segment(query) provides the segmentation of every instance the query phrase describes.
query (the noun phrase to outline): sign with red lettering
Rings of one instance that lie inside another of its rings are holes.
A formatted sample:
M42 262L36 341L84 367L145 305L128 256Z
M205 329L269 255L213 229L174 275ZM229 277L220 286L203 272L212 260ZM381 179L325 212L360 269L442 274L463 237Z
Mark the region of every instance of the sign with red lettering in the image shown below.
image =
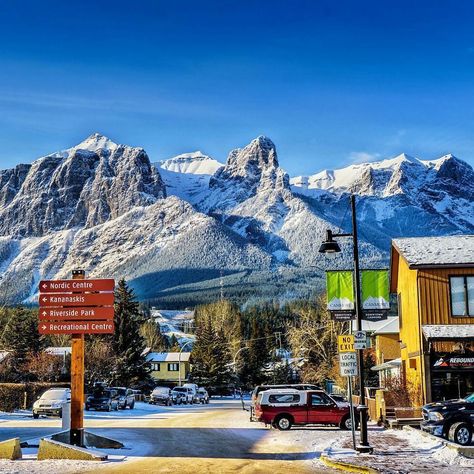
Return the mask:
M114 291L115 285L115 281L112 279L92 279L88 280L84 279L76 279L74 280L42 280L39 284L39 291L42 293L56 293L79 292L94 292L103 291L110 292Z
M84 307L62 308L52 308L42 307L39 312L39 320L86 320L90 319L95 320L99 320L103 319L110 320L114 318L114 307Z
M70 293L68 294L53 293L49 294L40 294L39 299L39 305L42 307L65 307L102 306L112 306L114 303L114 293L82 293L76 294Z
M52 321L40 321L38 329L40 334L112 334L114 331L114 325L113 321L66 321L62 322Z

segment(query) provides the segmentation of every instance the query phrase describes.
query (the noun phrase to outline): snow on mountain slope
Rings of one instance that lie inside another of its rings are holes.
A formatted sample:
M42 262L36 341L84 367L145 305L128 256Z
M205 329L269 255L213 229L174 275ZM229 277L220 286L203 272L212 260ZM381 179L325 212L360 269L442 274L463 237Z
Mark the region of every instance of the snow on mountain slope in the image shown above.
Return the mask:
M7 264L0 281L0 293L15 301L33 298L40 278L67 278L74 267L84 269L89 277L111 277L135 280L145 275L148 282L153 281L153 275L161 272L170 273L185 269L189 271L193 269L218 271L221 267L237 271L245 269L269 269L272 258L262 250L238 237L217 221L194 210L191 205L174 196L145 207L136 207L118 218L90 228L60 231L43 236L20 239L0 238L0 254ZM138 294L142 292L143 281L136 285ZM180 274L179 281L186 282L186 275Z
M199 151L182 154L166 160L156 163L157 167L170 171L180 173L203 175L212 175L220 168L224 166L224 165Z

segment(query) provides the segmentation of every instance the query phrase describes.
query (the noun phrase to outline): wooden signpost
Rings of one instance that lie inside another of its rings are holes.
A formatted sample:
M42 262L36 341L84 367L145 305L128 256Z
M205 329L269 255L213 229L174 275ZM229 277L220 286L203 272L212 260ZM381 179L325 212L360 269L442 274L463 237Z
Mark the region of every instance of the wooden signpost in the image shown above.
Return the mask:
M44 280L39 282L39 334L72 334L71 373L71 418L70 441L71 445L84 446L83 412L84 400L84 334L110 334L114 332L114 292L115 283L113 279L106 279L86 280L84 270L72 270L72 280Z

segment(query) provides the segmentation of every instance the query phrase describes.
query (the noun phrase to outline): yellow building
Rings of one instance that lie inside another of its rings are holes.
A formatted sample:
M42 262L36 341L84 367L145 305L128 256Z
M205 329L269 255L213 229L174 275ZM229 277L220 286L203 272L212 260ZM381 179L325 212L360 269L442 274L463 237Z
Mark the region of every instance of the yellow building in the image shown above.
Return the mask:
M191 352L149 352L146 357L151 367L151 375L156 382L160 382L166 385L171 385L178 384L180 380L183 383L188 381L190 370L190 365L189 361Z
M474 391L474 235L456 235L458 236L396 239L392 241L391 258L391 293L397 293L401 344L401 374L414 398L419 398L419 403L423 403L464 396Z

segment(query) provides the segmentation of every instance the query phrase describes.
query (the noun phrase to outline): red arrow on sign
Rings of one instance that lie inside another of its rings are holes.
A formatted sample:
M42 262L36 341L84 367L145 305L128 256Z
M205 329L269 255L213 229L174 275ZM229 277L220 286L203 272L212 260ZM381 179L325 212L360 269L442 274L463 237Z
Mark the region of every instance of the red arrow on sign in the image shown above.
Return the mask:
M95 293L87 294L89 293L71 294L59 294L54 293L50 294L40 294L39 301L40 306L56 307L95 306L112 306L114 303L114 293Z

